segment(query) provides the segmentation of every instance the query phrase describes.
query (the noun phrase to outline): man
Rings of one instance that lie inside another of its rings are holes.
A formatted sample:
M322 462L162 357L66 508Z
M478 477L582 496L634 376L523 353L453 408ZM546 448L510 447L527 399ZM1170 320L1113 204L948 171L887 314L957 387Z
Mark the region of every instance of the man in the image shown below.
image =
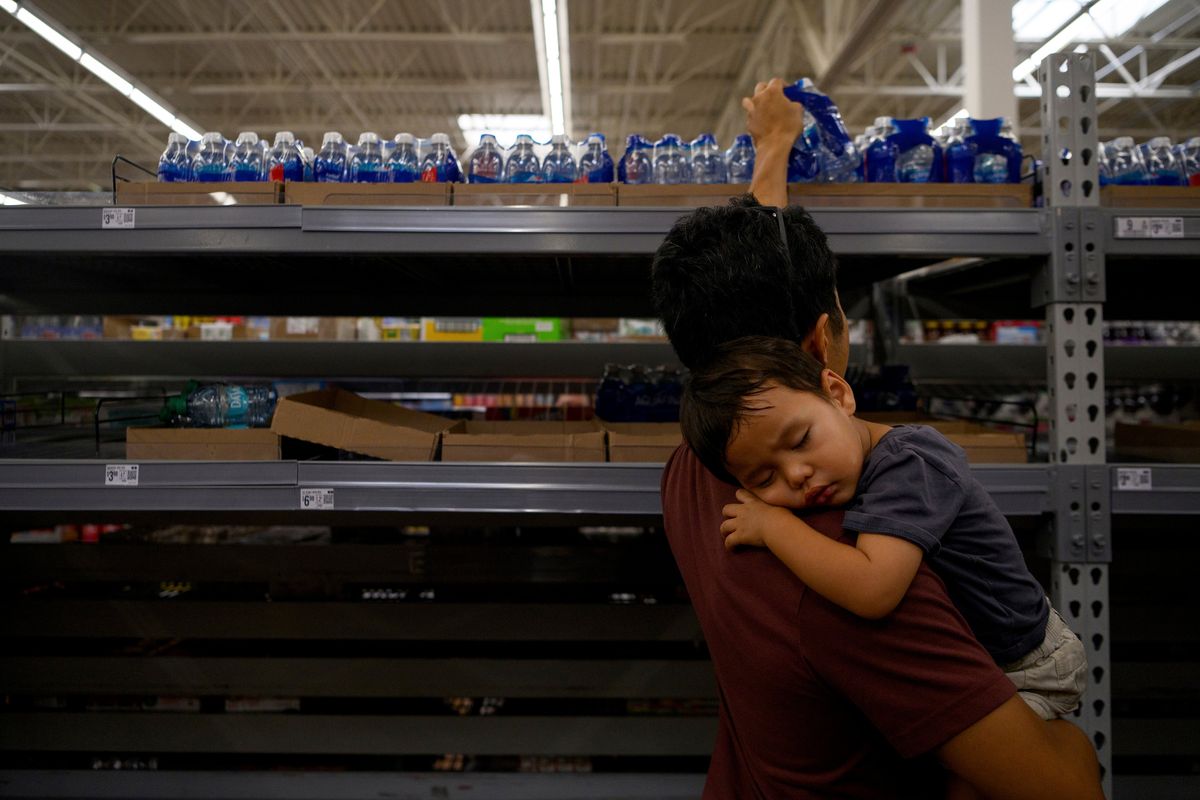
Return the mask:
M897 609L884 620L866 621L826 601L808 588L766 550L726 553L720 528L723 506L734 502L735 488L711 476L685 445L675 452L664 473L662 492L666 531L711 652L721 697L719 728L705 791L705 798L882 797L1101 798L1095 755L1086 737L1068 722L1042 722L1016 695L1014 687L974 639L940 581L924 564ZM778 78L743 100L757 153L752 192L767 208L745 199L719 209L700 209L679 221L654 256L653 297L672 343L685 366L699 366L722 341L753 334L791 338L835 372L844 373L848 360L848 333L836 291L836 266L823 234L802 209L785 210L787 153L804 126L801 107L785 99ZM822 534L842 539L840 511L805 517Z

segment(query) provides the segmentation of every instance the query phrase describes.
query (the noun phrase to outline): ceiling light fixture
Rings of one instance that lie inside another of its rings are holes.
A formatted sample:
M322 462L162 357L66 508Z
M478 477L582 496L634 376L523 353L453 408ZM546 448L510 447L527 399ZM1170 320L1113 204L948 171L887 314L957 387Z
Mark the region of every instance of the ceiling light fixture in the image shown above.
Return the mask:
M70 32L47 16L13 0L0 0L0 9L6 11L52 45L172 130L183 134L192 139L199 139L201 134L196 125L163 103L144 87L125 75L119 69L107 62L98 54L86 51Z
M553 134L570 134L572 126L570 94L570 69L567 0L530 0L544 114L549 117Z

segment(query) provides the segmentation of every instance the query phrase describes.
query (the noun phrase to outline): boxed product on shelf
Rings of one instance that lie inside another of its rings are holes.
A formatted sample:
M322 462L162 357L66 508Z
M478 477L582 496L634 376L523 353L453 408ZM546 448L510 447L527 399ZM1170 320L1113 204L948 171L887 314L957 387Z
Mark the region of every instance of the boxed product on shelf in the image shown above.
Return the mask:
M1181 463L1200 463L1200 420L1180 423L1164 424L1131 424L1116 422L1114 432L1114 444L1115 456L1118 460Z
M1200 208L1200 187L1190 186L1134 186L1108 185L1100 188L1100 202L1102 206L1122 208Z
M311 206L334 205L345 206L450 206L450 184L417 182L403 183L374 183L302 182L287 181L283 188L283 203Z
M659 423L655 422L627 423L597 420L607 434L608 448L608 461L613 462L643 462L664 463L682 442L682 432L678 423L670 422Z
M277 434L359 454L395 461L434 461L443 435L458 424L453 420L362 397L342 389L326 389L281 398L273 415L271 430Z
M1004 463L1024 463L1028 461L1028 451L1025 434L999 431L976 423L963 420L950 420L931 418L909 411L865 412L856 415L865 420L889 425L910 424L927 425L934 428L965 451L969 462L977 464Z
M472 184L454 184L452 190L452 204L456 206L523 206L556 207L591 206L613 207L617 205L615 184L571 183L537 184L476 183Z
M466 421L461 428L446 432L443 437L442 461L518 462L605 462L605 433L598 423L591 421L559 422L542 421Z
M569 325L571 332L571 337L578 340L601 341L610 341L619 338L620 319L615 317L603 318L585 318L577 317L569 320Z
M1029 208L1033 206L1033 187L1031 183L1007 184L904 183L793 183L788 186L788 204L816 207L957 208Z
M270 318L269 340L313 340L332 341L353 340L357 339L357 319L349 317L274 317Z
M482 337L484 341L528 342L543 341L560 341L563 337L563 320L559 318L486 318L482 318Z
M126 458L132 460L202 460L237 461L278 460L280 456L279 436L269 429L257 428L234 429L210 428L132 427L126 429Z
M381 340L390 341L419 341L421 337L421 322L420 318L398 317L380 317L374 319L375 324Z
M117 205L259 205L280 203L283 191L283 184L276 181L258 182L231 182L211 183L189 182L126 182L117 184L116 201Z
M420 322L421 326L420 340L425 341L464 342L474 342L483 341L483 318L455 317L423 317Z
M676 184L672 185L654 184L616 184L617 206L703 207L725 205L732 198L749 192L749 184Z

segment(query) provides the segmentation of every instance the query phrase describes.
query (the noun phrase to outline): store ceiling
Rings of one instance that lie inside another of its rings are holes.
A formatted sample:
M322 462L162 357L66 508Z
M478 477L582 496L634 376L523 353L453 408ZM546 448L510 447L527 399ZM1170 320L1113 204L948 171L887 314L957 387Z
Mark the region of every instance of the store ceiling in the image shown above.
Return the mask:
M456 120L461 113L542 113L530 0L39 0L29 4L54 18L87 45L142 82L202 129L224 132L293 130L309 144L318 144L323 131L429 134L445 130L463 144ZM739 100L762 76L812 76L839 104L854 134L880 115L942 119L962 105L959 1L948 0L569 0L569 45L574 135L603 131L615 151L628 133L693 135L715 130L724 145L743 126ZM112 156L120 154L152 168L165 144L167 129L8 15L0 12L0 189L98 189L109 185ZM1140 140L1162 132L1177 139L1200 132L1200 1L1171 0L1117 40L1105 43L1116 58L1129 56L1119 71L1097 50L1103 83L1122 86L1170 66L1161 86L1129 91L1129 98L1100 99L1102 139L1128 132ZM1019 126L1027 146L1035 150L1039 129L1037 100L1022 99ZM1041 42L1018 42L1018 60L1031 54Z

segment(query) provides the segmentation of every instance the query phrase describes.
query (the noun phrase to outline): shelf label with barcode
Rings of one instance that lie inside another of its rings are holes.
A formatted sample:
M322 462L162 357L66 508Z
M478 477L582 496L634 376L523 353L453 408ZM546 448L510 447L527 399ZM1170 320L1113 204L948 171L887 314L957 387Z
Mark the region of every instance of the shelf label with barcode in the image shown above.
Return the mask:
M1152 239L1169 238L1184 238L1184 221L1182 217L1117 217L1115 221L1116 229L1115 234L1116 238L1148 238Z
M301 508L304 510L328 510L334 508L334 489L330 488L302 488L300 491Z
M137 486L139 475L139 465L135 464L111 464L105 466L105 486Z
M135 227L135 208L103 208L101 212L101 225L102 229L131 229Z
M1128 468L1122 467L1117 469L1117 483L1116 490L1121 491L1152 491L1152 468Z

